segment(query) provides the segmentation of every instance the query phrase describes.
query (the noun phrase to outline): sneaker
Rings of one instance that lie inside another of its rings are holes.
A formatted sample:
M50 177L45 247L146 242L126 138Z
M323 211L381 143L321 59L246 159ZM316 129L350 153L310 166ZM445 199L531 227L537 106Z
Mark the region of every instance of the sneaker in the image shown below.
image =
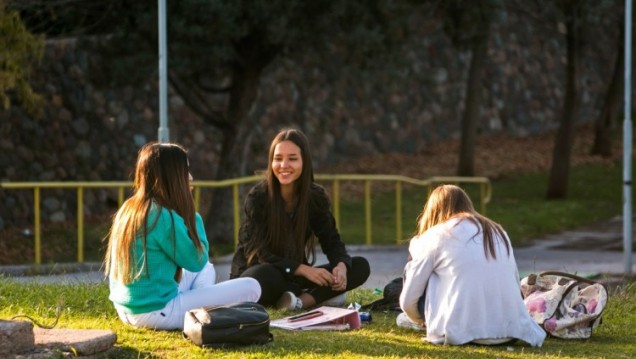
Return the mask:
M293 293L289 291L283 293L279 299L276 304L276 309L294 310L298 310L302 309L303 305L302 300Z
M342 293L321 303L321 305L335 307L343 307L346 301L346 293Z
M398 327L411 329L419 331L426 331L426 328L421 326L414 322L410 320L406 314L405 313L401 313L397 316L396 321L396 323Z

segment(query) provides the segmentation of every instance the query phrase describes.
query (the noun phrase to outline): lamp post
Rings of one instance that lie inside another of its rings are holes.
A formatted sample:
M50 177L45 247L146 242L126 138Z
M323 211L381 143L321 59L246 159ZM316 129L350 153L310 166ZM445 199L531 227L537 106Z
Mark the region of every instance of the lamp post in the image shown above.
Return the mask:
M631 109L631 76L632 24L632 0L625 0L625 70L624 93L624 107L623 140L624 140L623 157L623 216L624 268L625 274L631 274L632 270L632 242L633 232L632 227L633 223L633 219L631 203L632 199L632 136Z
M158 0L159 14L158 18L159 48L159 118L160 122L158 130L158 142L169 142L169 133L167 113L167 51L166 18L166 0Z

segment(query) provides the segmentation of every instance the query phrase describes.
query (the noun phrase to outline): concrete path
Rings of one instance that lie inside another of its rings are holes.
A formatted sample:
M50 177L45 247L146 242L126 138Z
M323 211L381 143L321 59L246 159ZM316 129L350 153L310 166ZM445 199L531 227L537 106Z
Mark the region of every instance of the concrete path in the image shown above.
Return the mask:
M625 254L623 250L623 222L622 217L617 217L610 220L573 230L566 231L534 240L528 247L515 248L515 255L520 272L532 272L548 270L557 270L580 274L593 273L603 273L619 275L629 270L626 259L631 257L631 274L635 273L636 269L634 258L634 240L636 233L632 234L632 253Z
M557 270L584 275L597 274L610 274L619 275L625 272L625 257L622 250L622 219L618 217L607 221L582 228L551 235L534 240L528 246L513 248L521 276L534 272L549 270ZM369 261L372 269L371 276L363 287L371 289L381 288L392 279L401 275L407 258L407 244L398 246L347 246L351 256L365 256ZM15 277L20 282L28 281L64 283L85 282L96 282L104 280L103 275L98 269L100 265L92 265L93 270L62 275ZM231 256L213 259L219 280L228 280ZM326 262L325 256L319 254L317 264ZM632 273L636 272L634 257L632 252Z

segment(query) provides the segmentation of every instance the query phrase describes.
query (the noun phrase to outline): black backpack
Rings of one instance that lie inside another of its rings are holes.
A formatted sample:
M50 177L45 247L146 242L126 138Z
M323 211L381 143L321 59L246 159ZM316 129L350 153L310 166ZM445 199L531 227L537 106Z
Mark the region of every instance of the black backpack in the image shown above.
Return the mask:
M373 302L366 305L362 306L361 310L369 311L373 310L384 311L402 311L399 304L399 299L403 286L403 277L397 277L391 281L384 287L383 294L383 298L377 300Z
M270 318L264 307L257 303L251 302L242 302L233 304L207 307L190 310L185 313L183 336L199 346L217 348L232 347L256 344L265 344L273 341L273 336L270 332Z

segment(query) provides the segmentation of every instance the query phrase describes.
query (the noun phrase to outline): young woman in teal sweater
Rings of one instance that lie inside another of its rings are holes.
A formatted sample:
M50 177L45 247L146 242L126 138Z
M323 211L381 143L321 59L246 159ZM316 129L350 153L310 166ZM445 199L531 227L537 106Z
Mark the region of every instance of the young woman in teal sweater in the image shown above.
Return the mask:
M121 320L131 326L158 329L183 329L185 311L202 306L219 305L244 301L258 301L261 293L260 285L253 278L241 278L216 284L216 272L208 256L209 246L201 217L195 211L189 183L191 178L186 151L180 145L152 143L143 146L139 152L135 172L134 193L116 213L109 235L104 267L110 283L110 299L113 303Z

